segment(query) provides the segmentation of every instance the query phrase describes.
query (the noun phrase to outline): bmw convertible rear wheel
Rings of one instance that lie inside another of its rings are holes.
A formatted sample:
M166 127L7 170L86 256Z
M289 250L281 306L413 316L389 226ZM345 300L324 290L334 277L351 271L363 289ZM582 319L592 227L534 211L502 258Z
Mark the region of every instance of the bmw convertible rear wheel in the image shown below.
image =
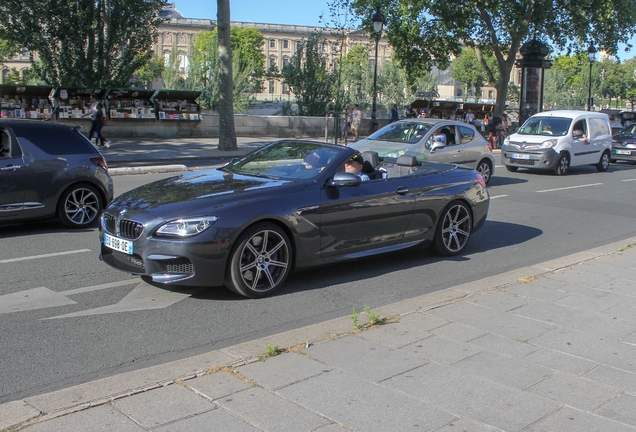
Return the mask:
M225 279L225 285L230 289L238 294L251 298L258 298L270 295L282 286L291 269L292 263L292 248L288 237L282 229L271 223L259 223L247 229L238 239L232 250Z
M441 214L434 240L433 245L434 250L441 255L446 256L453 256L459 254L466 246L470 237L472 229L472 218L471 213L467 205L460 201L453 201Z

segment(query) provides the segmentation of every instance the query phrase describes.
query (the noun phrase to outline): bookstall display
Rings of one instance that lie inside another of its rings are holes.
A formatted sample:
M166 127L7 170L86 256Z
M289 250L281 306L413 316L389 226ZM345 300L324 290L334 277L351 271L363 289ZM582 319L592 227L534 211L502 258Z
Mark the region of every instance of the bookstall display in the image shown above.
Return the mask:
M0 85L0 117L5 118L20 118L43 119L49 118L54 110L49 96L53 87L38 86Z
M146 119L155 120L156 118L153 101L150 99L156 90L134 89L109 89L106 95L107 106L110 119Z
M91 100L90 99L91 95L94 95L98 101L102 100L106 91L105 89L85 88L57 88L52 95L58 106L56 106L58 119L78 119L90 113Z
M159 120L201 120L201 109L196 100L202 92L196 91L158 90L152 98L153 99Z

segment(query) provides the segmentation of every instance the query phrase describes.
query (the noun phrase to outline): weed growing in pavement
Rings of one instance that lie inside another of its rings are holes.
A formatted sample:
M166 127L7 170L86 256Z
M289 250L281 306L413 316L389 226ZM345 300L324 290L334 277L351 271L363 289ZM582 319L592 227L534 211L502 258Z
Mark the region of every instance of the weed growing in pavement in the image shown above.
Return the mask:
M373 326L381 324L382 322L378 314L371 312L371 311L370 307L365 307L364 309L366 314L369 321L369 324Z
M351 316L352 322L353 320L353 325L356 330L360 330L361 326L358 323L358 317L355 306L354 308L353 306L353 311Z
M267 342L266 349L266 350L264 354L257 356L258 359L262 361L267 358L272 357L279 355L282 351L279 346L275 346L273 347L268 343Z
M627 244L627 245L622 247L616 250L619 252L625 251L626 250L630 248L635 246L636 244Z
M534 276L529 276L522 278L518 280L521 283L529 283L535 280L537 278Z

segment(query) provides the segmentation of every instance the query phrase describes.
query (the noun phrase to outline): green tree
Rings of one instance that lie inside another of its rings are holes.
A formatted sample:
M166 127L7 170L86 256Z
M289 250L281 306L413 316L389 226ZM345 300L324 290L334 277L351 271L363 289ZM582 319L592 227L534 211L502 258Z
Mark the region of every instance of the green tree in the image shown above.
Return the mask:
M185 70L183 66L184 60L184 54L179 52L175 43L173 46L162 72L162 78L164 82L164 88L172 90L186 90L185 74Z
M20 45L10 41L6 40L0 39L0 64L4 64L8 60L12 58L17 55L20 50Z
M307 39L300 42L297 50L288 64L284 66L281 74L284 80L289 86L292 92L296 95L299 115L306 116L320 116L325 115L327 107L333 98L334 76L327 68L327 59L323 54L322 48L325 41L320 32L314 32Z
M467 95L473 87L474 89L474 100L478 101L481 96L481 89L486 84L496 85L496 82L491 82L482 65L475 49L471 48L467 48L462 50L461 54L454 59L451 65L451 77L455 80L465 85ZM490 68L495 69L496 60L492 55L485 59Z
M362 106L368 103L372 91L373 79L373 74L369 64L369 56L366 47L362 45L353 45L347 54L343 56L338 62L341 75L341 80L344 91L343 96L344 103L356 103ZM381 88L379 84L377 88Z
M9 73L5 79L3 83L6 84L11 84L13 85L22 83L22 78L21 80L20 74L16 68L15 67L10 69Z
M148 62L140 68L135 71L133 78L137 86L142 86L149 89L151 83L155 80L162 77L163 72L165 67L165 59L156 56L151 58Z
M128 84L133 72L149 61L152 55L152 46L157 36L157 27L162 22L158 12L166 4L164 0L6 0L0 3L0 37L12 44L24 47L37 54L39 61L32 64L34 71L49 85L120 87Z
M611 54L616 52L619 43L628 43L636 28L636 3L632 0L588 0L583 2L576 0L521 0L513 2L502 0L482 1L470 0L461 2L442 0L385 0L382 5L388 24L387 36L401 65L411 70L429 69L436 62L442 69L446 67L451 53L459 55L462 43L475 49L479 60L488 77L488 82L497 83L497 100L495 112L498 116L504 111L510 74L522 43L535 35L540 35L559 49L584 50L591 34L597 47ZM359 16L366 17L363 21L365 28L370 29L370 18L376 4L375 0L354 0L354 7ZM498 64L495 70L489 66L485 58L493 54Z

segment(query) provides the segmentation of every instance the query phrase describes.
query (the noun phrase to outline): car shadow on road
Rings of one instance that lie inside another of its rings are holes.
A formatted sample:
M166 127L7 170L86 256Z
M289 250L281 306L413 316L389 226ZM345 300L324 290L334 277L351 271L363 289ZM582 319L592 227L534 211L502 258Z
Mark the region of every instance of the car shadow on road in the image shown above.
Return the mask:
M488 184L489 188L493 186L500 186L517 184L526 183L529 181L524 178L506 177L492 176Z

